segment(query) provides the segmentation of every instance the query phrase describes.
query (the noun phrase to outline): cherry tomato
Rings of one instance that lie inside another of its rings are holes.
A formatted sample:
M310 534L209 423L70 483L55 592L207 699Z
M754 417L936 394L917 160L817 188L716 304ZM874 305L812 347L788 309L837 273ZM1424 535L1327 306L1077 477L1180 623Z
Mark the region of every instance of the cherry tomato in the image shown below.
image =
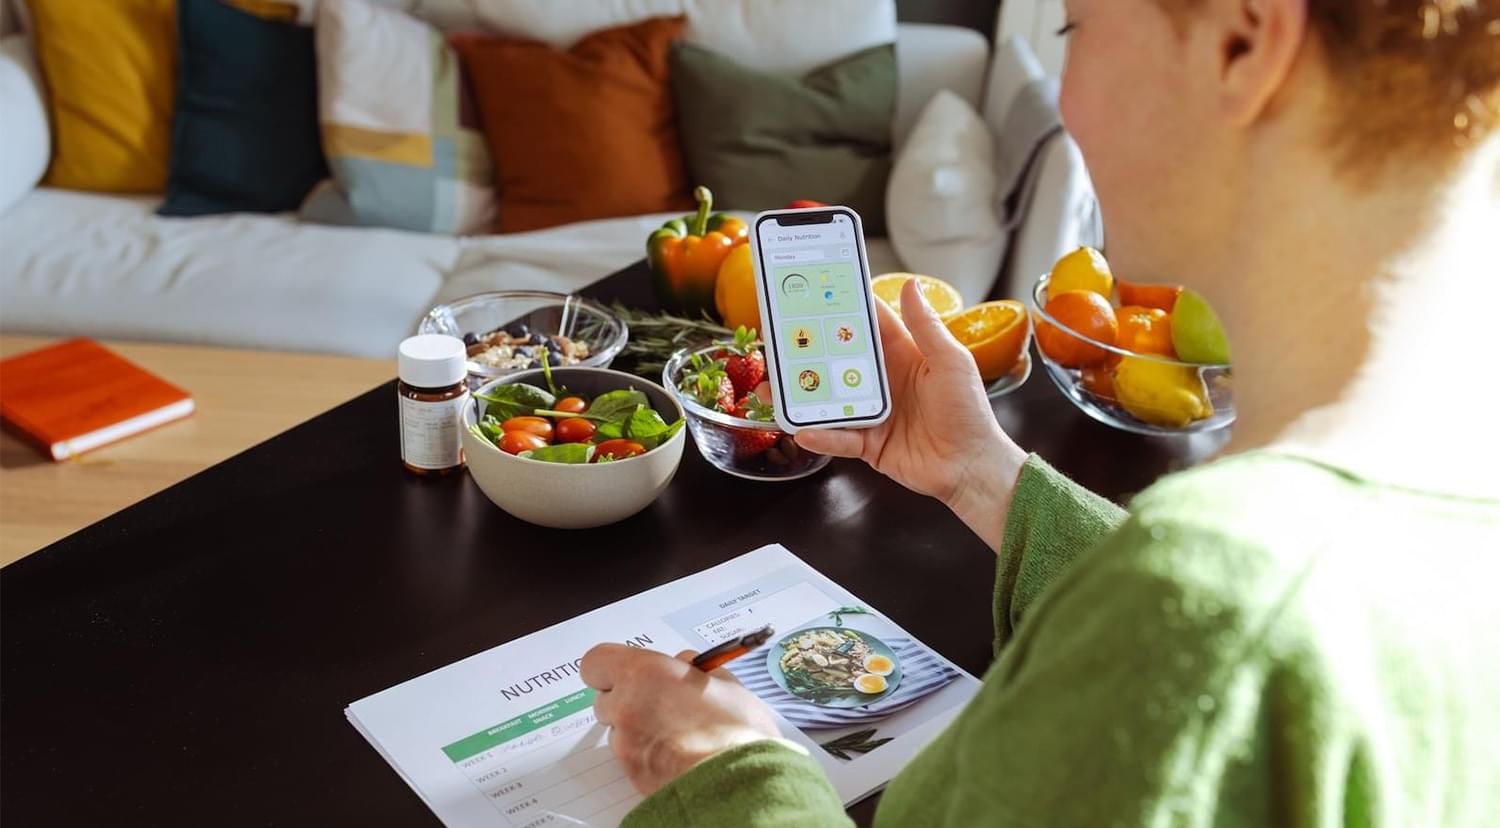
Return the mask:
M639 442L623 439L611 439L597 445L594 456L596 462L601 458L608 456L616 460L621 460L640 455L645 453L645 449Z
M593 438L596 430L595 424L589 420L582 418L567 418L558 422L555 433L556 439L559 443L578 443L587 442Z
M553 407L554 410L569 413L582 413L587 410L588 404L584 399L574 396L570 396L558 400Z
M499 443L499 448L506 453L518 454L524 451L539 449L548 445L547 441L540 436L529 431L518 430L505 431Z
M553 436L554 428L551 422L545 418L536 416L517 416L506 420L501 425L502 430L506 432L515 431L522 431L534 434L549 442Z

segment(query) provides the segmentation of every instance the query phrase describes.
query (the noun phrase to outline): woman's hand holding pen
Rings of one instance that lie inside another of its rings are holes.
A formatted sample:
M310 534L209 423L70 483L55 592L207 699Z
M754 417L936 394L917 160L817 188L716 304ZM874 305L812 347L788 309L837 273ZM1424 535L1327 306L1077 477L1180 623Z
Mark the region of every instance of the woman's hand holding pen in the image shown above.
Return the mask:
M808 450L829 455L858 458L911 490L940 499L993 549L999 549L1011 493L1027 454L999 428L972 355L949 333L912 279L902 289L900 317L884 302L877 302L881 338L893 404L892 414L882 425L868 429L810 429L797 432L796 441Z
M675 659L662 653L616 644L600 644L585 654L579 671L585 683L598 691L594 704L596 719L610 728L609 743L636 789L648 796L704 759L738 745L780 736L773 714L723 667L706 673L692 666L694 651L683 651Z

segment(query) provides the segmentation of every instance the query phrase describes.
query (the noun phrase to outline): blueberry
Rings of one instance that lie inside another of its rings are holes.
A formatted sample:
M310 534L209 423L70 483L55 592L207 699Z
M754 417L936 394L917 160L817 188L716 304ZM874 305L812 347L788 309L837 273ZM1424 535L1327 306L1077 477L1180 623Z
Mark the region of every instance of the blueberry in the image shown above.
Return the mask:
M541 360L533 359L527 366L528 369L537 369L542 367Z
M529 327L526 323L517 321L507 326L503 330L513 339L524 339L528 337L530 333Z
M462 338L463 341L466 346L470 346L478 344L479 340L475 334L471 333L465 333Z
M546 349L553 354L561 355L562 349L559 343L554 339L548 339L546 342Z
M535 345L540 345L550 340L546 336L538 332L533 332L528 339L529 343Z

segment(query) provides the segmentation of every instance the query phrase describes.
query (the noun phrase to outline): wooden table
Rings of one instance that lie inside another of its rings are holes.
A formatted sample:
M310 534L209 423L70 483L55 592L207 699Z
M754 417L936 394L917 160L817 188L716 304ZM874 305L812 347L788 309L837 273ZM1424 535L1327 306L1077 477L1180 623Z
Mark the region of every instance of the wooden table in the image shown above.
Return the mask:
M143 367L190 391L198 408L191 418L101 449L70 462L54 463L36 447L10 432L0 434L0 567L5 565L267 439L394 376L394 360L386 360L164 344L110 342L105 344ZM58 341L40 337L0 336L0 359ZM0 374L0 395L4 394L4 377Z

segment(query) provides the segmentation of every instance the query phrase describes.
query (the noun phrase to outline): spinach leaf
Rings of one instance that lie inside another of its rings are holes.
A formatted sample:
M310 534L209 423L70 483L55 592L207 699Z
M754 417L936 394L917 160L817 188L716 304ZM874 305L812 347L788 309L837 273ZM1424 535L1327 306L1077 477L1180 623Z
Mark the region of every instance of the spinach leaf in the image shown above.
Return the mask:
M603 442L607 440L621 438L624 436L623 431L623 424L620 422L605 422L597 427L594 437L595 442Z
M611 391L597 397L589 406L587 412L592 420L607 422L624 422L640 406L649 406L649 401L645 393L634 388Z
M487 415L478 422L470 427L471 432L477 436L497 446L503 434L500 421L492 415Z
M627 438L639 442L648 450L655 448L668 427L662 417L654 410L644 405L636 408L624 425L624 433Z
M515 383L493 387L488 393L474 395L479 399L487 402L486 415L496 417L501 420L517 416L531 415L535 409L549 409L555 402L555 397L546 390L522 383Z
M591 460L594 453L594 445L582 443L562 443L522 452L519 456L546 462L572 464L586 464Z

